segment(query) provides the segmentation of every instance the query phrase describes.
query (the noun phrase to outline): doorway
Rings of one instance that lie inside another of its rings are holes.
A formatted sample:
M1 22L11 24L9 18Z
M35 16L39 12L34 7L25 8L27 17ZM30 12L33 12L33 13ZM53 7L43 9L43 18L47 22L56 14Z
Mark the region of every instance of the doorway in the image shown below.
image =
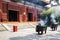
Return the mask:
M33 14L32 13L28 13L28 21L33 21Z
M17 12L19 11L9 10L9 21L18 21L18 13Z

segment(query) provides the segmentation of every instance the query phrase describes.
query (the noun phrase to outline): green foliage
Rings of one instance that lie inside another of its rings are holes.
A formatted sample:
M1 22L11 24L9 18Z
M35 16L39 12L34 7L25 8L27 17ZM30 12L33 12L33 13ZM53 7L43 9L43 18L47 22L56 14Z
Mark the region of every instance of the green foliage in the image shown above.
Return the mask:
M58 13L57 12L58 16L56 17L60 23L60 12L59 7L53 7L47 10L43 10L43 14L41 14L45 17L48 16L49 18L50 14L51 14L57 11Z
M58 16L56 17L60 17L60 9L59 11L57 7L53 7L47 10L44 10L43 13L44 16L48 16L56 11L58 11Z
M43 10L45 11L43 13L47 15L48 15L55 11L55 8L53 7L47 10Z

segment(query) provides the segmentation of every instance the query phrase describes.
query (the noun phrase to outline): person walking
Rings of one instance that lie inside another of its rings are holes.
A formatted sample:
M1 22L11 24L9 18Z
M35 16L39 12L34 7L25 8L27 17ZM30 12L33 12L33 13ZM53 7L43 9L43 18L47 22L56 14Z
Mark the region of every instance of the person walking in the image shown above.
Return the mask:
M39 21L37 26L38 30L38 32L37 30L39 36L41 34L42 36L44 30L46 34L46 32L47 26L46 28L45 21L43 19L39 19L41 20Z
M58 23L55 16L53 15L55 14L51 14L51 27L52 31L58 30L57 29Z

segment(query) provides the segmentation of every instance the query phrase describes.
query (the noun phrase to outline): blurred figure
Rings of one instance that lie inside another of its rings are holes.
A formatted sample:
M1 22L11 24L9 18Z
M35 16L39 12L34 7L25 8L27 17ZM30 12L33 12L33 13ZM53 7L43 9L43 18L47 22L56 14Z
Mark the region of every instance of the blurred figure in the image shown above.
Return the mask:
M41 18L36 28L37 33L38 31L38 35L41 34L42 36L44 30L46 34L46 32L47 28L45 24L45 21L42 19Z
M55 19L51 19L51 25L52 31L53 31L57 30L58 25L58 21L57 23Z
M52 31L53 31L57 30L58 24L57 19L56 21L55 15L51 14L51 27Z

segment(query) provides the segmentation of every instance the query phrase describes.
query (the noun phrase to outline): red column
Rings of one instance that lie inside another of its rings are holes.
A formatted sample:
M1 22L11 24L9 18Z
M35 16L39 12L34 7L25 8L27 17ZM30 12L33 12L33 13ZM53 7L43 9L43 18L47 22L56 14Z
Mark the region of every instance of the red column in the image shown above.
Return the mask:
M0 9L2 9L2 0L0 0Z
M2 15L2 0L0 0L0 21L1 23Z
M2 10L0 8L0 23L2 20Z
M2 13L0 11L0 20L2 17Z

